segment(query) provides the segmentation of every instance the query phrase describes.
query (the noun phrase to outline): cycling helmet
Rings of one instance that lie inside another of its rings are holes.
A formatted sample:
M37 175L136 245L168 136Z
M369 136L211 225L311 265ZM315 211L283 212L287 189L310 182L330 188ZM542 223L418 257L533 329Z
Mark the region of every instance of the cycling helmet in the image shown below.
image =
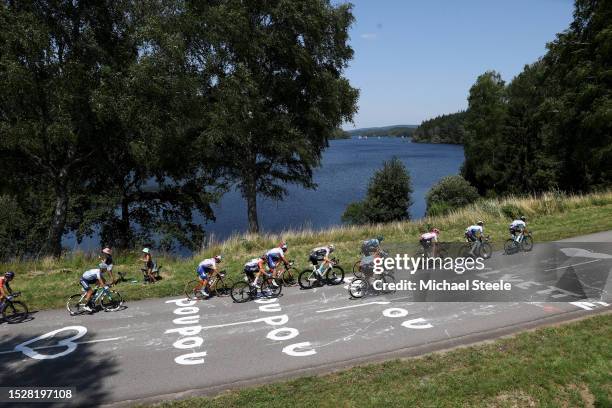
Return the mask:
M376 239L380 242L384 240L384 238L381 234L381 236L377 236Z
M440 232L440 230L436 228L434 228L430 231L436 234L439 234Z
M108 265L105 263L101 263L98 265L99 269L103 270L107 270L108 269Z
M147 247L145 247L142 251L144 253L148 253L146 254L150 253L150 249Z
M335 246L333 244L329 244L328 247L330 252L333 252L335 250Z
M481 220L477 222L477 225L482 226L484 225L484 221Z
M4 278L10 279L14 278L15 274L15 273L11 271L7 271L9 272L6 272L4 276L6 277Z
M112 250L110 248L106 247L102 250L102 253L109 255L112 255Z
M526 221L526 217L524 216L522 216L521 215L520 220L525 221Z
M278 246L284 251L282 252L286 252L288 249L287 243L283 242Z
M222 262L222 256L220 255L216 255L214 258L215 262L219 263Z

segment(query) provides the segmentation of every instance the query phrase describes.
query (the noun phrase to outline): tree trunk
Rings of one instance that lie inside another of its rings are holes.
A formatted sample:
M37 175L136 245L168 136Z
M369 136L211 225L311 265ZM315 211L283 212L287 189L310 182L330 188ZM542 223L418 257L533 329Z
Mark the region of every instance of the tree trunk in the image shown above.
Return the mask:
M66 168L62 168L56 178L55 195L56 195L54 208L51 223L48 234L45 253L50 254L57 258L61 256L62 250L62 239L66 225L68 205L68 196L67 179L68 173Z
M257 211L257 197L256 180L255 175L252 173L247 175L244 181L243 188L243 193L245 198L247 202L247 210L249 229L250 233L259 233L259 227Z

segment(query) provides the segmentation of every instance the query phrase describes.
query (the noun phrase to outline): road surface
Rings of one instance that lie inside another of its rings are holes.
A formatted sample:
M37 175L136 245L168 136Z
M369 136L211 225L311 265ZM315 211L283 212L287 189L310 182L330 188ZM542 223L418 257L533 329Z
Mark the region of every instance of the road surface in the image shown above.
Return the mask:
M119 406L221 392L225 389L333 370L363 362L403 356L412 356L497 337L529 328L611 310L612 230L553 244L537 244L532 252L507 256L497 253L485 263L484 270L439 275L432 271L411 276L406 272L396 272L397 280L418 276L458 282L466 280L510 281L512 291L458 293L427 291L398 291L390 295L348 299L347 284L305 290L286 288L278 299L264 299L237 305L229 297L192 302L180 297L127 302L125 310L72 317L63 309L36 312L30 321L14 325L0 324L0 384L5 387L76 387L72 403Z

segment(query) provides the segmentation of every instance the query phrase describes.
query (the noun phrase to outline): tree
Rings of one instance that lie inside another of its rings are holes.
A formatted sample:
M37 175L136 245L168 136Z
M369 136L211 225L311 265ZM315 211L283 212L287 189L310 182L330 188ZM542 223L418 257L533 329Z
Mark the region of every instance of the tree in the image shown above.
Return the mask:
M279 200L286 194L285 183L292 183L313 189L312 169L320 163L321 153L329 138L343 122L351 120L356 108L357 90L351 87L343 72L354 53L348 44L348 30L353 21L351 7L345 4L334 6L327 0L310 1L306 0L292 1L249 2L231 0L218 5L206 6L198 5L193 12L211 22L202 35L215 39L212 43L214 85L211 90L209 128L205 135L216 141L216 159L229 181L238 188L247 203L249 230L256 233L259 229L257 210L257 195Z
M0 8L0 75L3 79L0 84L0 155L7 163L12 162L10 169L18 169L17 173L3 174L3 185L5 190L19 191L24 181L37 182L42 194L52 194L53 202L44 252L58 256L61 252L61 239L66 230L71 194L87 185L86 169L94 156L97 146L104 143L91 103L94 91L100 82L100 67L105 60L104 43L114 38L112 26L101 24L122 2L108 4L94 8L83 2L25 2L4 2Z
M432 119L424 121L414 131L412 138L412 142L423 143L439 143L462 144L464 140L465 134L464 124L466 115L464 110L456 113L438 116Z
M478 191L462 177L458 175L453 175L444 177L433 186L426 195L427 211L427 215L442 215L454 209L462 207L475 201L479 198Z
M412 189L410 176L405 166L396 156L383 163L383 167L375 172L368 184L367 194L363 201L349 204L342 217L343 221L352 224L377 223L406 220L410 219L409 209L412 203L411 195Z
M465 162L462 170L464 177L478 189L480 193L495 192L496 185L502 173L500 169L506 158L500 156L496 148L501 142L501 134L506 118L506 102L504 82L499 74L493 71L489 71L479 77L469 91L468 104L465 126L467 132L464 140Z

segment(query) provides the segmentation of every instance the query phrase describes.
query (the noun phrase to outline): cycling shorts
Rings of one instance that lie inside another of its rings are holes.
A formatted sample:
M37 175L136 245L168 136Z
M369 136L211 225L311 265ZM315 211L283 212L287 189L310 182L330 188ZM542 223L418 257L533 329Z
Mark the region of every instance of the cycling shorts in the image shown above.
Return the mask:
M81 277L80 283L82 287L85 291L87 291L92 288L89 286L96 283L96 279L89 280L82 278Z
M275 268L277 264L280 259L275 257L274 255L268 255L267 257L267 261L268 267L272 269Z
M470 233L466 233L466 238L470 240L472 242L476 242L478 240L476 236L474 234Z
M199 266L197 270L197 273L200 279L203 280L207 279L210 272L212 272L212 269Z

